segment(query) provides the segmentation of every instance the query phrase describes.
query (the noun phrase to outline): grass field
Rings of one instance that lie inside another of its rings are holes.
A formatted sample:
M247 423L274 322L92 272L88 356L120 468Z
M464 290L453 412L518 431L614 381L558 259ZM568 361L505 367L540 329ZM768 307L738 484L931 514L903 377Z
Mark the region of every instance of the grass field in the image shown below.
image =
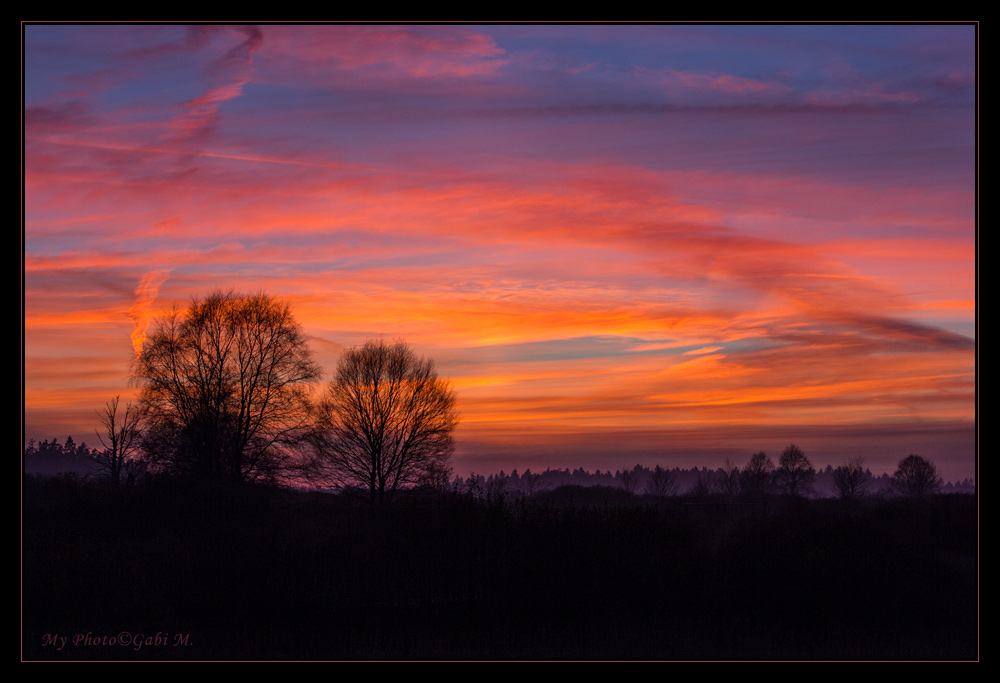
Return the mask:
M724 499L622 497L621 491L569 487L517 500L485 502L464 496L414 492L381 509L349 496L254 487L224 489L163 480L116 492L70 478L26 479L23 510L22 659L667 659L978 659L978 508L973 495L848 501L770 498L750 504Z

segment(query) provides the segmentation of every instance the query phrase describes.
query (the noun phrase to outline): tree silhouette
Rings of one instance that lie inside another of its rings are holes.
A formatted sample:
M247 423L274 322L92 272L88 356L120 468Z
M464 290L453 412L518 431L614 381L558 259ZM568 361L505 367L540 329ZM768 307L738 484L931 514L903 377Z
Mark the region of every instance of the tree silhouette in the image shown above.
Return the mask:
M64 444L59 444L58 439L54 438L50 441L46 439L40 442L30 441L24 449L24 465L27 470L40 471L49 474L56 474L62 472L89 473L93 468L93 460L97 453L96 449L89 449L84 442L77 446L72 436L68 436Z
M146 425L143 448L152 464L168 471L237 482L280 478L290 460L289 448L302 441L309 423L309 387L320 375L289 306L264 293L245 295L215 291L202 300L194 299L184 312L177 309L157 320L133 366L133 379L141 388L140 399Z
M649 476L646 483L645 492L650 495L658 497L672 496L676 494L679 486L678 477L679 472L676 470L669 470L662 468L658 463L652 471Z
M859 456L851 459L845 464L834 469L832 474L835 492L842 499L853 499L863 496L871 485L872 477L870 473L865 470L863 458Z
M315 438L317 457L313 467L317 480L341 486L366 487L373 502L387 502L398 488L423 482L446 463L453 449L452 432L458 421L455 411L455 396L448 383L438 377L432 360L418 357L405 342L388 343L383 340L370 340L363 345L346 351L339 362L336 377L330 384L318 411L318 428Z
M452 472L452 469L446 460L436 460L430 463L424 477L420 483L425 486L441 491L449 489Z
M779 459L779 463L776 473L776 481L781 491L790 495L802 495L808 491L815 477L815 470L808 459L800 448L792 444L785 449Z
M770 492L773 486L775 468L773 462L763 450L752 455L750 460L740 474L741 489L745 493L752 495L759 495Z
M741 485L741 473L739 467L734 464L727 458L723 466L717 475L716 480L716 488L721 493L730 496L734 496L739 494Z
M641 472L641 466L637 463L635 467L631 470L627 469L623 467L620 473L616 473L616 478L620 479L621 486L626 493L633 494L637 489Z
M893 482L898 491L905 495L917 497L936 493L943 484L943 480L938 474L936 466L930 461L918 455L911 454L899 462L897 469L893 476Z
M521 491L527 496L531 496L540 491L544 490L545 486L542 482L542 475L538 473L533 473L529 468L520 476L519 483Z
M491 475L486 479L484 493L484 497L489 502L498 503L502 503L510 487L510 477L501 470L499 474Z
M91 458L99 468L108 474L113 485L118 487L131 459L138 449L141 437L140 424L140 410L130 403L126 403L123 414L119 415L119 407L120 397L116 395L113 399L107 402L103 411L99 414L103 436L99 430L97 436L105 450L94 454Z
M715 493L715 473L705 468L699 471L696 465L691 472L696 475L695 482L687 494L695 497L706 497Z

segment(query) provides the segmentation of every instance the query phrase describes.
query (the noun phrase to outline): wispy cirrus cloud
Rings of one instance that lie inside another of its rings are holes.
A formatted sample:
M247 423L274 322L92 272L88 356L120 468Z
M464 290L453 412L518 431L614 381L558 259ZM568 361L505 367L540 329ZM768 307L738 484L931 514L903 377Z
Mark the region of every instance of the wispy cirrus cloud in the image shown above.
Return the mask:
M676 88L717 93L728 95L754 95L785 96L792 93L793 89L787 85L774 80L764 81L729 74L708 72L699 73L670 70L663 75L663 83L669 88Z
M262 76L268 83L286 78L302 86L324 88L346 85L367 90L390 86L406 89L417 81L437 81L442 86L452 79L468 80L495 75L507 62L504 50L488 35L470 28L422 26L344 26L334 32L325 27L294 27L268 26L266 54L268 65Z
M260 29L254 26L234 27L234 31L243 35L243 40L230 47L219 57L209 64L205 70L206 79L210 85L209 90L178 105L181 112L170 124L174 142L206 136L217 123L220 109L225 102L240 96L244 86L253 75L253 57L263 42L263 35Z

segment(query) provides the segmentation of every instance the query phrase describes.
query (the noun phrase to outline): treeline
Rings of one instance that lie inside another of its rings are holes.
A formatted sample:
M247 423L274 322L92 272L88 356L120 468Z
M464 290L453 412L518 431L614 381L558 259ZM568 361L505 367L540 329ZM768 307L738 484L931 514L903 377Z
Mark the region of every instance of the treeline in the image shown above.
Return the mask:
M486 499L523 497L569 485L586 487L599 486L617 488L633 496L689 496L740 495L740 468L728 463L723 467L666 468L637 464L631 469L589 471L583 468L546 469L537 473L528 468L519 473L515 467L510 473L474 474L464 478L456 476L445 487L450 490ZM111 455L109 449L90 448L84 443L77 444L70 435L63 444L56 438L39 442L31 440L24 450L25 474L50 476L66 473L99 479L108 475L107 463ZM856 486L860 495L883 497L899 493L898 483L889 473L873 474L870 469L855 461L854 467L858 468ZM829 465L816 471L811 486L802 493L808 497L841 497L837 477L843 478L843 470ZM961 481L942 483L936 491L942 493L975 493L975 481L968 478ZM137 481L149 473L142 459L129 459L125 469L126 481ZM778 493L773 487L769 492Z
M713 496L740 495L739 485L733 486L733 469L725 467L710 468L704 467L662 469L669 473L669 478L657 474L656 468L637 464L632 469L602 470L598 468L593 473L583 468L546 469L535 473L529 468L520 473L515 467L509 474L502 470L498 473L486 475L473 473L469 478L455 477L451 483L452 490L486 498L501 496L514 497L527 496L569 485L589 487L594 486L614 487L636 496ZM816 471L813 485L804 495L817 498L839 497L834 466L829 465ZM864 476L868 484L863 495L883 497L899 494L899 489L889 472L876 475L865 467ZM976 491L974 479L968 478L960 481L942 483L936 492L946 494L958 493L971 494ZM665 479L671 482L665 490L661 482Z
M100 479L109 477L114 452L109 448L91 448L84 442L77 444L70 434L62 444L57 438L45 439L41 441L29 440L23 451L23 469L25 475L41 475L45 476L72 475L85 478ZM129 459L124 462L120 476L123 483L132 485L148 475L148 469L144 460L138 459Z

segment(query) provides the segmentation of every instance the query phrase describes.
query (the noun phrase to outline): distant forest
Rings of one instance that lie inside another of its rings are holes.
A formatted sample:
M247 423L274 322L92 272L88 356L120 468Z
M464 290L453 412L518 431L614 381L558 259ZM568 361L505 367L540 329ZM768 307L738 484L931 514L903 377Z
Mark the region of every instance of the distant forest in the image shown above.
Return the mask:
M637 464L630 470L597 470L591 472L583 468L547 469L535 473L529 468L520 473L516 468L509 473L472 474L468 477L455 476L447 486L453 491L486 497L509 496L527 496L565 486L599 486L619 488L627 493L640 496L652 493L655 468ZM39 442L30 441L24 451L24 474L52 476L60 474L71 474L87 478L100 478L102 471L102 450L88 447L85 441L77 444L70 435L63 444L56 438ZM732 476L734 465L712 469L707 467L665 469L668 480L656 495L706 495L726 492L726 480ZM811 484L803 493L808 497L823 498L836 496L835 467L829 464L817 470ZM865 467L866 494L875 496L892 494L894 485L892 476L888 473L875 474ZM975 493L975 481L967 478L961 481L943 483L938 493ZM146 475L145 463L137 459L129 463L129 475L134 479Z

